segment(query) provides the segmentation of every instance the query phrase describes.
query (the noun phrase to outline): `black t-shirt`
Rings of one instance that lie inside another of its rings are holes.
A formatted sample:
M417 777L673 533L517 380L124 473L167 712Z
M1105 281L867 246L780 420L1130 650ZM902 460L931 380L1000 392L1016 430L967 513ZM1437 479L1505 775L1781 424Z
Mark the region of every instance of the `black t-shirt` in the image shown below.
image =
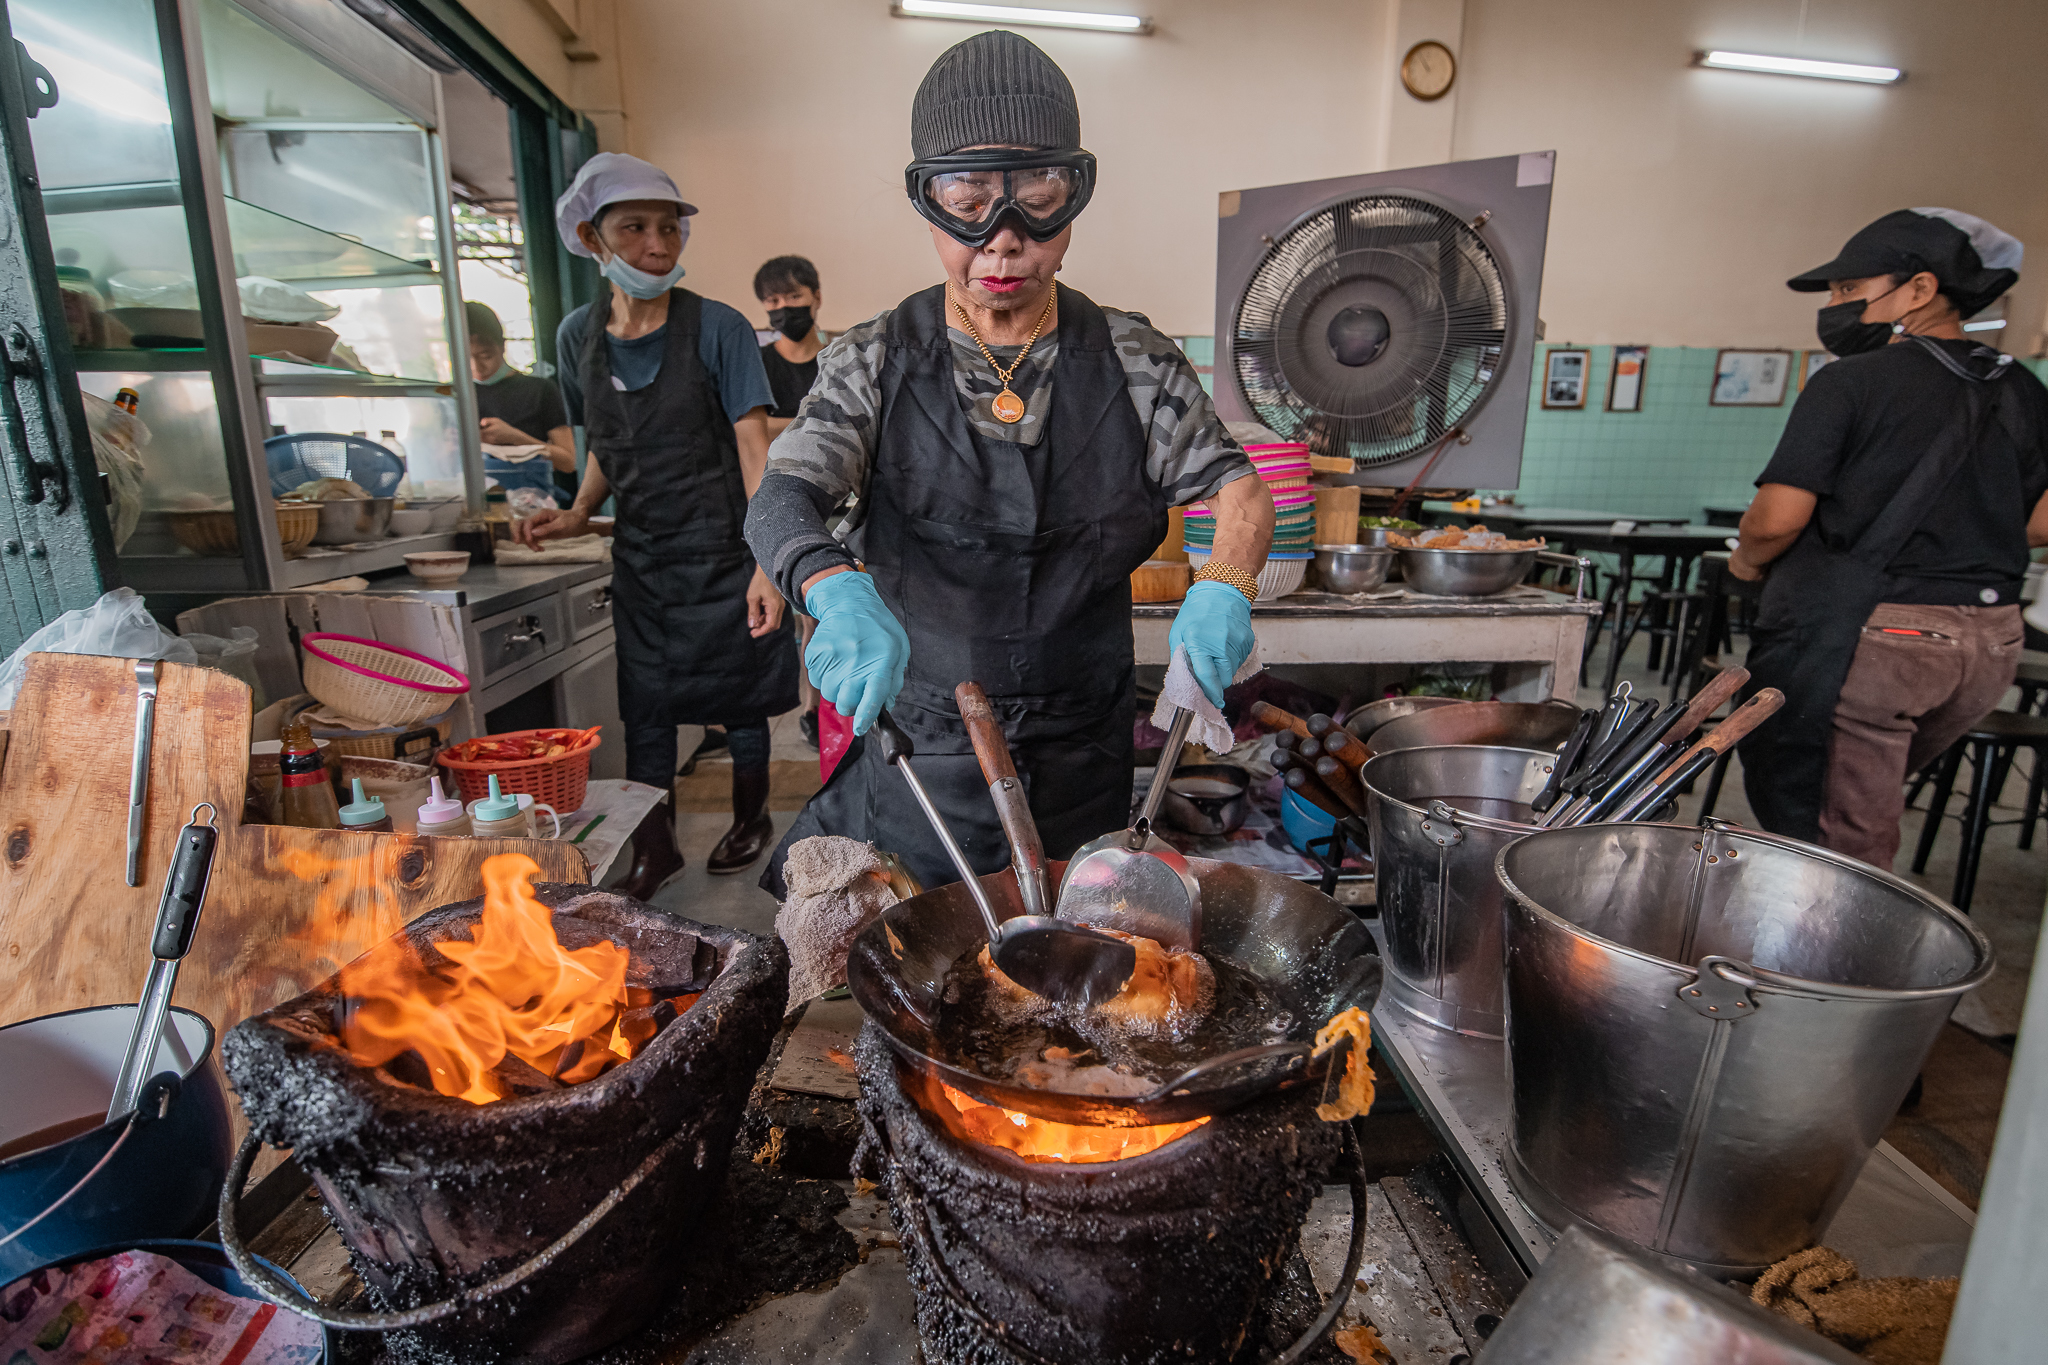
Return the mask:
M538 442L546 442L553 428L569 425L558 386L552 381L516 371L503 379L491 384L476 384L475 391L480 418L498 418Z
M771 343L761 347L762 359L775 400L769 415L776 418L793 419L797 414L799 406L817 378L818 366L816 358L800 363L788 361Z
M1812 377L1794 405L1775 454L1756 482L1787 484L1818 494L1814 523L1827 546L1846 551L1871 524L1946 428L1963 419L1964 388L1969 384L1916 342L1902 341L1833 362ZM1887 568L1897 580L1885 600L1916 604L1979 605L2015 602L2030 559L2025 525L2048 486L2048 388L2014 362L1988 388L2000 411L1986 422L1977 450L1954 476ZM1967 339L1937 341L1948 356L1978 374L1991 373L1998 354Z

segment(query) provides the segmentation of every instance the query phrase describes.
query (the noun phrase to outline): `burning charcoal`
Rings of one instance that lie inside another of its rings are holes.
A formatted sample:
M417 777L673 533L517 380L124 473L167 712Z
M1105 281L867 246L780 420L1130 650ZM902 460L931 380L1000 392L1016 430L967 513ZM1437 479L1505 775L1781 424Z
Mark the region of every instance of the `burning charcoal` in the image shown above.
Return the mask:
M393 1083L429 1091L434 1089L431 1073L425 1061L416 1051L408 1050L390 1059L379 1069L379 1074Z
M508 1098L547 1093L565 1088L561 1083L518 1057L507 1054L492 1072L503 1095Z

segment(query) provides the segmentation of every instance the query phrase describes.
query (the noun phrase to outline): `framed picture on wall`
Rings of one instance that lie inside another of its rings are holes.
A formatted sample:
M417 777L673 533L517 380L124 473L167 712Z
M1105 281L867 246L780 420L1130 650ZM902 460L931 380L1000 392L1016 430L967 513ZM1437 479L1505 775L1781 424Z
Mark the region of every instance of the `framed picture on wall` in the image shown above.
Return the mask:
M1609 412L1640 412L1649 354L1648 346L1618 346L1613 347L1613 362L1606 406Z
M1582 349L1553 349L1547 352L1541 406L1546 409L1580 409L1585 406L1590 364L1590 351Z
M1793 353L1788 350L1723 349L1719 352L1709 404L1720 406L1776 406L1782 403L1792 371Z
M1802 351L1798 389L1802 391L1812 376L1829 363L1838 358L1829 351L1818 349Z

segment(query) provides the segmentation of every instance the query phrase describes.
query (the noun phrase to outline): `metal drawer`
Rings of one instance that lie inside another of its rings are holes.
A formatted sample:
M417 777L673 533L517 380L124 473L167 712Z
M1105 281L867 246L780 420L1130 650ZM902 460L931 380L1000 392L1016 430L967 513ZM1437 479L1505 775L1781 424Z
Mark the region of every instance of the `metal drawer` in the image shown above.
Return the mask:
M571 639L581 640L609 626L612 621L611 577L607 576L568 588L562 595Z
M561 596L543 597L476 624L474 628L473 683L483 687L566 646L568 639L562 616Z

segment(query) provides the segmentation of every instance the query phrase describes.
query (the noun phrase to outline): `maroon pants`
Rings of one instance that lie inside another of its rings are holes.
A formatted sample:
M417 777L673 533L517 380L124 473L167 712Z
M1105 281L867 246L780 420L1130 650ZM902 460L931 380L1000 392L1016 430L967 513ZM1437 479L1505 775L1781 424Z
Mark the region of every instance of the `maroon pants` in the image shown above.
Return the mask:
M1881 604L1871 612L1837 703L1820 822L1823 845L1888 871L1900 845L1905 780L1960 739L1971 726L1994 708L2012 683L2024 642L2018 605L1988 607Z

